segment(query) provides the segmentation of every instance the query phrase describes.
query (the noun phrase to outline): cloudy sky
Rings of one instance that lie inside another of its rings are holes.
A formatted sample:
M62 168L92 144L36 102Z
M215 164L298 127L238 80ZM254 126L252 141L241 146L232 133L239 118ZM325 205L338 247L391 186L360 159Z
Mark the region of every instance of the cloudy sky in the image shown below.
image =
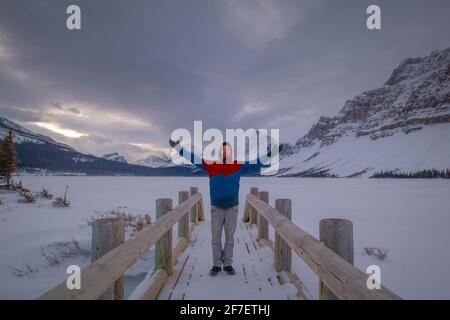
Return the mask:
M147 156L150 151L165 149L171 132L177 128L193 129L193 120L203 120L204 128L279 128L282 141L293 142L308 131L321 115L335 116L346 100L361 92L381 86L403 58L428 55L432 50L450 47L450 0L421 1L309 0L135 0L131 1L95 0L0 0L0 114L30 129L71 145L83 152L99 155L117 150L131 161ZM72 32L66 28L66 7L77 3L81 8L82 30ZM368 4L379 4L382 10L382 31L369 31L366 26Z

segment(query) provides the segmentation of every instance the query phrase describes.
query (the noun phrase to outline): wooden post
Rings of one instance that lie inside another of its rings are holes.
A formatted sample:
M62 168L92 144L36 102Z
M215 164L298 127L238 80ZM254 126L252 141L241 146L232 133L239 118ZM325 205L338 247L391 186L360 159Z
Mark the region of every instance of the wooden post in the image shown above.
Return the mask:
M198 219L199 221L203 221L205 220L204 215L203 201L199 202L198 203Z
M197 223L198 221L198 203L191 208L190 213L190 221L194 223ZM190 196L192 196L197 193L198 193L198 188L196 187L190 187Z
M166 271L168 276L172 276L172 228L158 240L155 245L155 265L154 270L162 269ZM172 199L167 198L165 199L156 199L156 220L172 210Z
M178 225L178 238L185 238L189 241L190 240L189 227L189 214L188 212L182 216L179 220ZM179 192L179 196L178 203L180 204L187 200L189 197L189 192L187 191L181 191Z
M353 236L353 225L350 220L340 219L324 219L320 221L320 240L329 248L353 265L354 261ZM326 287L322 281L320 283L320 300L337 300L338 298Z
M267 241L269 238L269 227L268 222L263 216L259 214L258 217L258 240L266 239ZM260 191L259 194L259 198L266 203L269 204L269 193L266 191Z
M93 262L123 243L125 238L125 230L123 218L111 218L109 219L99 219L94 221L92 225L91 259L91 262ZM103 300L120 300L124 298L124 276L122 275L114 284L112 287L105 291L105 293L98 299Z
M247 201L245 201L244 208L243 219L242 217L243 222L248 223L250 220L250 211L249 209L250 207Z
M274 262L275 268L277 272L286 271L291 272L291 264L292 258L291 249L287 243L283 240L277 232L275 232L274 255ZM275 209L291 221L292 219L292 203L290 199L276 199L275 204Z
M257 224L257 210L252 207L250 210L250 223L249 221L250 226L253 224ZM257 198L259 195L258 189L257 187L253 187L249 189L251 194L256 196Z

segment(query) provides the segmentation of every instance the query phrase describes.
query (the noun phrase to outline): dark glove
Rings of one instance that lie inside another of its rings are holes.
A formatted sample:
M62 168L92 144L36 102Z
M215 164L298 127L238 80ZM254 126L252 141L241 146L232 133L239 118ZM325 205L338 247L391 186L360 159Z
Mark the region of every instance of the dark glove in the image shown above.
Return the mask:
M179 144L181 142L179 141L174 141L171 139L169 139L169 144L172 148Z
M279 146L279 153L281 153L282 149L283 151L284 146L285 145L281 144Z

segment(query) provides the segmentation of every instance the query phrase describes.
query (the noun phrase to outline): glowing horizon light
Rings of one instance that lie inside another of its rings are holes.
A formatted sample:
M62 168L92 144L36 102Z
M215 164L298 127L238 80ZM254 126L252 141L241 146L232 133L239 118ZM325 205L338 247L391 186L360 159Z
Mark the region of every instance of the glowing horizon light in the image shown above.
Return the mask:
M89 134L79 132L71 129L67 129L61 128L54 124L47 122L34 122L32 123L38 126L49 130L54 132L65 136L71 138L79 138L84 136L88 136Z

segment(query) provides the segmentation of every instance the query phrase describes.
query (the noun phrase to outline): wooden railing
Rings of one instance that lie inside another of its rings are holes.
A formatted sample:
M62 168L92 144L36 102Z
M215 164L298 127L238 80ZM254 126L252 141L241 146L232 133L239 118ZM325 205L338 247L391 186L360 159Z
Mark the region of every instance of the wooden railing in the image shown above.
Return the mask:
M180 253L182 253L188 244L191 232L196 223L203 219L203 202L201 193L198 193L198 188L191 188L189 196L189 191L180 191L179 196L179 205L172 210L172 199L156 199L156 222L148 225L133 238L115 247L114 245L102 243L102 241L109 241L117 235L123 238L123 221L117 221L111 226L111 221L107 219L96 221L107 228L99 227L94 221L93 228L92 258L93 262L81 270L81 289L68 289L66 281L64 281L37 299L47 299L118 299L123 298L123 275L135 262L141 256L155 244L155 262L153 280L144 298L155 299L172 272L172 267ZM172 227L178 222L178 243L172 251ZM108 233L107 237L104 233L106 229ZM98 235L95 230L100 230Z
M147 299L155 299L171 275L173 266L190 241L190 236L195 225L204 218L202 194L198 193L198 188L191 187L190 191L179 191L178 207L172 209L172 199L156 199L156 221L146 227L130 240L124 242L124 223L120 220L103 219L93 222L91 264L81 269L81 289L68 289L66 280L38 298L40 299L123 299L123 274L148 250L155 245L155 259L151 282L142 298ZM264 191L258 192L258 188L251 188L251 192L246 196L244 212L244 221L258 227L258 240L274 250L274 265L277 272L287 272L290 281L298 287L304 286L296 276L291 273L292 250L303 260L320 279L320 299L399 299L401 298L382 285L380 289L369 289L367 285L368 275L353 266L353 238L351 221L339 219L325 219L320 222L320 241L291 222L292 204L290 199L276 199L274 209L269 204L269 193ZM178 243L172 247L172 227L178 223ZM275 229L275 241L269 240L269 225Z
M320 279L320 299L401 299L397 295L382 285L380 289L369 289L367 285L368 275L353 266L353 245L352 224L350 220L334 219L323 219L320 224L321 242L291 222L292 203L290 199L276 199L274 208L268 205L268 192L258 192L258 188L251 188L250 192L246 197L244 212L244 221L258 226L258 237L261 242L271 246L274 251L274 262L276 271L291 271L291 249L299 256ZM275 244L269 238L268 223L275 229Z

